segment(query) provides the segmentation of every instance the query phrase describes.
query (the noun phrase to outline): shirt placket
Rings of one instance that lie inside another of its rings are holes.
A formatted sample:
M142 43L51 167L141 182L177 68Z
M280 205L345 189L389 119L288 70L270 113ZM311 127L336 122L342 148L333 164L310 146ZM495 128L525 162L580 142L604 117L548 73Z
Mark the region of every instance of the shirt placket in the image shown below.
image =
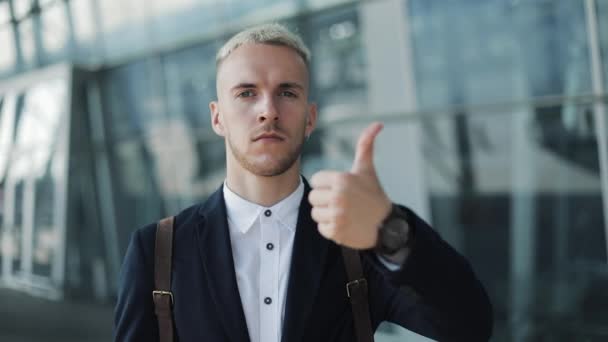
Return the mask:
M262 214L260 220L261 225L260 254L260 275L259 279L260 297L260 341L279 342L279 296L279 262L280 240L278 223L271 209L265 209Z

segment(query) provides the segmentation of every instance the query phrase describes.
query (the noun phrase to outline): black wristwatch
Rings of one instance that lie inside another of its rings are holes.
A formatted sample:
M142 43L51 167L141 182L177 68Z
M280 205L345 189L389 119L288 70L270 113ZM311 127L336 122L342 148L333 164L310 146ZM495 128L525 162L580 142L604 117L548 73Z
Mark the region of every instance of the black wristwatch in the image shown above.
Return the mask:
M381 254L389 256L393 255L409 245L411 241L411 235L410 228L407 221L407 213L397 205L393 204L391 211L387 217L384 220L380 229L376 246L376 251Z

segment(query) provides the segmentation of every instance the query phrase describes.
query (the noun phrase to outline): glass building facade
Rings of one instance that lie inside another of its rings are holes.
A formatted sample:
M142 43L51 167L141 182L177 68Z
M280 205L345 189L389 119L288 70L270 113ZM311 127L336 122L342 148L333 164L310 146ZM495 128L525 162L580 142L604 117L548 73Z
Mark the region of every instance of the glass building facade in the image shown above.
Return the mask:
M312 99L319 104L319 125L304 148L303 175L308 176L323 168L349 169L357 135L368 122L381 119L386 125L376 144L378 175L391 198L413 208L470 262L491 296L495 315L493 341L604 341L608 339L608 147L608 0L559 1L555 0L401 0L345 1L295 0L283 1L153 0L0 0L0 287L0 302L10 303L0 308L0 333L23 342L31 332L17 318L39 319L56 328L44 336L64 341L111 339L111 309L116 292L116 276L131 233L139 227L205 199L225 178L225 143L211 131L208 104L215 96L215 52L229 36L249 25L278 20L301 34L311 50ZM425 340L388 323L377 333L377 341ZM46 312L79 312L93 318L63 329Z

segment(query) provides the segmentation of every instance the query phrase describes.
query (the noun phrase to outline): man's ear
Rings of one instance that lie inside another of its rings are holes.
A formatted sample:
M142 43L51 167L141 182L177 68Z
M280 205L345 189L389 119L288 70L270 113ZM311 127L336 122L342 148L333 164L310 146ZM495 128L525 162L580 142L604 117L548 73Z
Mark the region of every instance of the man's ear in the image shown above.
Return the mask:
M211 101L209 104L211 123L213 129L216 134L220 136L225 136L225 131L223 123L222 117L220 114L219 107L219 103L216 101Z
M308 114L306 119L307 121L306 123L305 136L308 137L310 136L316 127L317 119L317 104L315 103L310 103L308 106Z

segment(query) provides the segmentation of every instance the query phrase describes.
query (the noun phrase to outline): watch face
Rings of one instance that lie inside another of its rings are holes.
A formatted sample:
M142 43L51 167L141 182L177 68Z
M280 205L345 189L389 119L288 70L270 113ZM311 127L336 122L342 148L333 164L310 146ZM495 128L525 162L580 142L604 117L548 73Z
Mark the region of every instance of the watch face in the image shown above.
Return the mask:
M383 248L388 254L392 254L404 247L407 242L408 238L408 233L409 229L406 221L400 218L395 217L387 221L382 228L381 233L381 243Z

